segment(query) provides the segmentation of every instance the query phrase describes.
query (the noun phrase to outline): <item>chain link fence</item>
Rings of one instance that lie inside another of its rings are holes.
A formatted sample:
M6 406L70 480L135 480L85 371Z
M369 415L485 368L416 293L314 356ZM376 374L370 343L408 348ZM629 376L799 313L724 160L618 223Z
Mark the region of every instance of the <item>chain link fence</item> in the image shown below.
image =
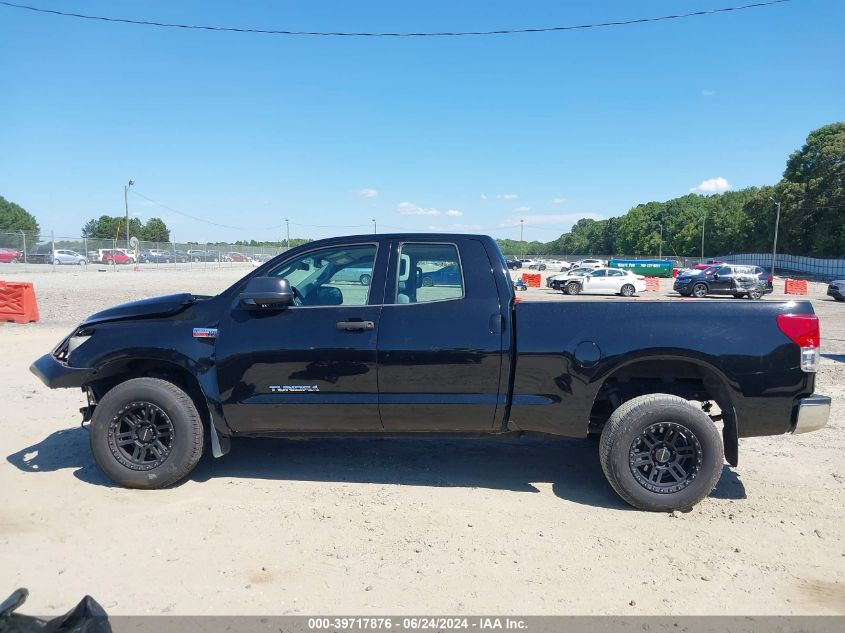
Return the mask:
M258 246L219 242L207 243L170 241L166 242L142 241L129 243L125 240L57 236L49 232L19 232L0 232L0 264L22 265L27 269L35 270L73 265L89 270L101 270L105 267L137 266L141 269L152 269L163 267L178 269L248 266L256 262L264 262L285 251L286 247Z

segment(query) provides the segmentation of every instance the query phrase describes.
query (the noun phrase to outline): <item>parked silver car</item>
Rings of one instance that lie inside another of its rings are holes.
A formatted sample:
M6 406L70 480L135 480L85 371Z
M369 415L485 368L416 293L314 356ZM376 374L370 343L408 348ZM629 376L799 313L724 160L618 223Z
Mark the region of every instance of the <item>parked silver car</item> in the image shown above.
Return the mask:
M65 265L63 264L84 265L88 263L87 257L73 250L65 249L58 249L53 251L53 259L56 264Z

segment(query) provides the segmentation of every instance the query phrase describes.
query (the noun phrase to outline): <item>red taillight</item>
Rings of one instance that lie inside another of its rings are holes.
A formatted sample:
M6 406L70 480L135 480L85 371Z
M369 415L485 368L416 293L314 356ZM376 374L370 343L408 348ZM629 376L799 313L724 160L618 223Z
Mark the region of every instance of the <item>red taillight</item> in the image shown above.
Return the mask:
M774 282L773 281L773 277L774 276L770 275L767 277L767 281L770 283Z
M815 348L820 346L820 333L818 317L814 314L782 314L777 316L777 324L780 330L795 343L801 347L811 347Z

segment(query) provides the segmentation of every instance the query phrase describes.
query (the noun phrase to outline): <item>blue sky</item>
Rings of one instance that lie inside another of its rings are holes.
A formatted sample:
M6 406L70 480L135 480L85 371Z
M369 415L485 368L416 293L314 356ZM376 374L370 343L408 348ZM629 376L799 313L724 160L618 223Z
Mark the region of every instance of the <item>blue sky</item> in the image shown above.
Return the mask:
M369 231L375 217L381 230L458 230L519 238L519 218L525 219L525 239L553 240L579 218L619 215L635 204L683 195L704 181L721 178L734 188L777 182L789 153L800 146L810 130L845 117L845 82L843 78L845 3L837 0L796 0L774 7L653 24L560 33L473 38L373 39L285 37L163 29L61 18L0 7L0 71L5 96L0 102L0 194L31 211L45 230L72 237L91 216L123 213L123 184L134 177L138 194L208 222L194 221L130 193L130 211L142 218L163 217L178 240L278 239L289 217L292 237L318 237ZM551 26L636 18L742 4L741 0L598 0L590 2L418 1L414 2L232 1L27 0L37 6L116 17L233 26L318 30L429 30Z

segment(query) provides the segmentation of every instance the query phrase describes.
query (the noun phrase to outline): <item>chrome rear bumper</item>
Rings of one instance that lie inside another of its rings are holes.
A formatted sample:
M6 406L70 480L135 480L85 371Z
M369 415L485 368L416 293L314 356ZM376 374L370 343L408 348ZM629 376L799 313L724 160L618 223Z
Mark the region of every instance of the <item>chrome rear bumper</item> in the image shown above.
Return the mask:
M793 432L794 434L810 432L818 430L826 426L830 415L831 398L829 397L817 394L812 395L799 400L795 426Z

